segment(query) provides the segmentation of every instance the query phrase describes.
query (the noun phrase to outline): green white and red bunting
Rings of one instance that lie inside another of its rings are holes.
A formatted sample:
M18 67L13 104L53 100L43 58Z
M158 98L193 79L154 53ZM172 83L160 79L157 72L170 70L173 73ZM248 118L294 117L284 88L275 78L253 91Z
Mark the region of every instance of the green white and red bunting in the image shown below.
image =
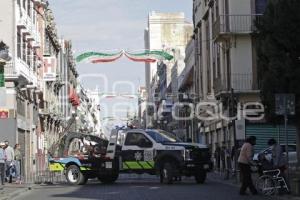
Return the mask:
M143 50L145 51L137 52L138 53L125 52L125 55L131 60L138 62L155 62L159 60L167 60L169 61L173 59L173 56L164 51L154 50Z
M129 59L135 62L150 62L148 63L155 62L161 60L167 60L169 61L173 59L173 56L164 51L154 50L145 50L134 53L132 52L127 52L123 50L118 52L112 53L91 52L87 52L80 55L76 57L76 61L79 63L84 61L95 64L98 63L103 63L116 61L124 55Z
M123 51L119 51L119 52L114 53L110 53L92 52L86 52L76 57L76 60L78 63L83 62L97 63L106 62L112 62L118 59L123 56Z
M109 99L114 98L118 98L122 97L120 98L132 99L137 98L137 95L133 94L103 94L102 97L103 98Z

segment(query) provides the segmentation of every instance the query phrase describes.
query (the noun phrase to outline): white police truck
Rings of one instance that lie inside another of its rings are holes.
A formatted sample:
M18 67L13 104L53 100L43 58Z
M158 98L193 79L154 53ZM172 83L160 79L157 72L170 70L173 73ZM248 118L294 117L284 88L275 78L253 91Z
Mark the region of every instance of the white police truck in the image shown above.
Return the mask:
M118 158L118 164L114 164L114 166L118 166L119 173L133 173L138 174L147 173L153 175L158 175L160 178L160 182L170 184L177 180L181 180L181 176L194 176L197 183L205 183L207 173L212 169L211 155L207 146L193 143L184 143L172 134L162 130L154 129L148 129L144 130L140 129L116 129L112 131L107 150L107 157L110 157L111 159Z

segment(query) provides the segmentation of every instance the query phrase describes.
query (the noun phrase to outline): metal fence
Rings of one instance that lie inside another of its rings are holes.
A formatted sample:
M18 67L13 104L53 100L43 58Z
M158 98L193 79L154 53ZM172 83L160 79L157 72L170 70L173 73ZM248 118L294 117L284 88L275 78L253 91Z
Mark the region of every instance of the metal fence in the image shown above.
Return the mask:
M30 172L26 174L27 175L21 177L21 181L22 183L31 184L49 184L60 183L64 183L66 182L66 178L65 177L64 172L54 172L47 170L42 170L44 171L40 171Z

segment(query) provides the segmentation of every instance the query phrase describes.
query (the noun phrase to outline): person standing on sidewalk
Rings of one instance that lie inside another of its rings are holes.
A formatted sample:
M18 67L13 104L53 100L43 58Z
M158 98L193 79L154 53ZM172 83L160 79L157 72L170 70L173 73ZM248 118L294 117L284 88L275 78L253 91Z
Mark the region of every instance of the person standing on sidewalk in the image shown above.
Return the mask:
M21 165L22 155L20 151L20 144L16 144L14 147L15 162L16 174L16 183L21 183Z
M220 156L221 152L221 149L217 144L214 155L215 159L215 164L217 172L218 171L220 171L220 158L221 154Z
M285 154L284 156L283 148L278 144L276 140L272 138L268 140L268 144L270 147L272 151L272 158L271 162L273 170L274 169L279 169L280 171L280 176L282 176L286 182L287 183L287 187L290 188L290 186L289 182L287 178L287 174L286 172L288 168L287 156ZM286 190L283 188L282 181L281 183L281 187L280 189L284 191ZM283 191L279 191L281 192Z
M247 195L246 190L249 188L252 194L255 195L257 194L257 191L253 184L251 173L251 165L255 164L253 162L254 147L252 146L256 145L256 138L255 136L251 136L247 138L241 149L240 154L238 160L238 162L241 174L242 184L240 190L240 195Z
M6 155L6 177L10 184L11 182L12 184L11 164L12 165L14 158L14 150L10 145L9 147L9 142L7 141L5 141L5 147L4 147Z
M6 157L4 148L5 144L6 143L2 142L0 144L0 171L1 185L0 189L2 189L2 187L4 184L5 173L5 169Z

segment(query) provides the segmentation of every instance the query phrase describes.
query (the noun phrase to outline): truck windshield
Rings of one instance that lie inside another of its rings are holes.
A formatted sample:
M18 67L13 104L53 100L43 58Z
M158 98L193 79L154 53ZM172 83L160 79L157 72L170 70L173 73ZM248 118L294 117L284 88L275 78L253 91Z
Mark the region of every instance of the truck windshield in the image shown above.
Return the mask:
M176 142L180 142L182 141L173 134L162 130L146 130L146 133L154 140L159 143L166 143L170 142L174 143Z

